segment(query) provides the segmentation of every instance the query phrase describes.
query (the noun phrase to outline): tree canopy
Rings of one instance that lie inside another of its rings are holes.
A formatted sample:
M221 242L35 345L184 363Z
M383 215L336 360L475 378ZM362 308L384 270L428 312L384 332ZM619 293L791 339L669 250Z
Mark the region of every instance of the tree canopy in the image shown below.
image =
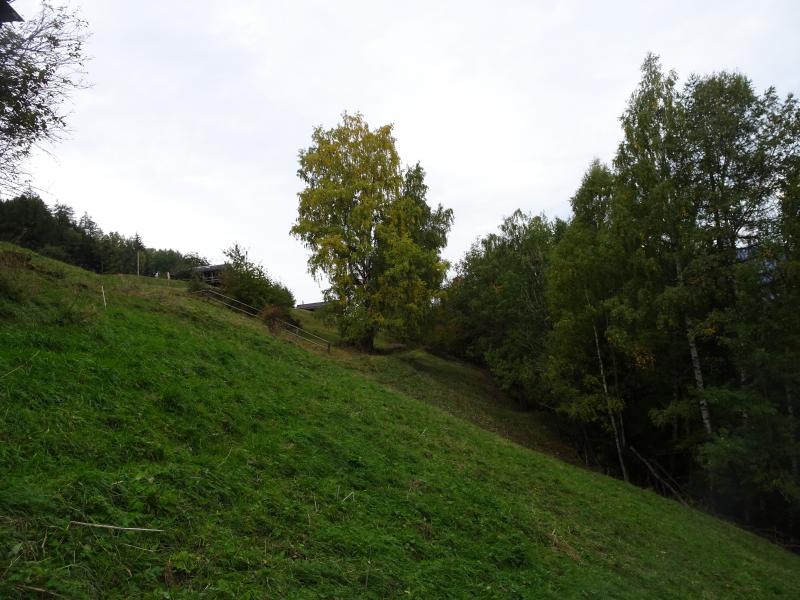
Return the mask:
M294 306L294 296L288 288L270 276L264 267L250 259L247 250L235 243L223 253L228 260L227 268L223 270L221 285L224 293L244 303L259 309L269 306L279 308L281 316L286 316L288 310Z
M57 204L50 209L37 195L27 193L5 201L0 200L0 240L7 241L35 250L47 256L100 273L125 273L151 276L158 272L163 273L169 272L173 277L188 278L193 267L208 264L208 260L195 253L182 253L176 250L147 248L138 234L126 236L116 232L105 233L87 213L77 219L72 208L63 204Z
M688 497L754 527L776 528L787 535L800 535L800 444L795 414L800 381L800 342L798 256L800 156L800 105L792 95L781 99L772 88L759 94L744 74L723 72L691 77L681 86L676 73L664 71L656 55L644 60L641 80L621 118L622 139L611 166L593 161L572 200L572 218L565 224L518 213L503 223L500 234L487 235L466 254L436 313L429 340L441 349L481 362L492 371L500 385L523 403L554 409L571 429L588 462L684 499Z
M330 129L316 128L312 135L312 146L300 152L298 175L306 187L299 193L298 217L292 231L312 252L308 262L311 273L317 277L326 276L330 284L325 297L334 303L341 332L349 341L371 350L377 330L386 327L405 339L415 335L446 273L447 264L439 256L452 222L452 211L441 206L433 210L428 204L424 172L420 164L402 170L390 124L372 130L361 115L344 113L340 124Z

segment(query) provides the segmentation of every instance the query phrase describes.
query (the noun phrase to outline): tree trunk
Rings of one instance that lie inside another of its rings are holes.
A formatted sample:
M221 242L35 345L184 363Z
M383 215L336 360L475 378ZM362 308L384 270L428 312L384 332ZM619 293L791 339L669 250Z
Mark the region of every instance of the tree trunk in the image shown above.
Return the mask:
M612 426L619 461L624 480L627 482L629 481L627 470L623 458L621 441L617 422L612 409L606 381L605 371L599 344L599 338L595 324L593 323L593 329L599 366L604 395L606 402L608 415Z
M791 471L796 481L800 472L800 468L798 464L798 458L797 453L794 449L794 445L796 444L796 430L793 401L789 384L785 384L785 389L787 410L791 440L791 444L792 448L790 457L791 463Z
M615 390L619 393L619 384L618 371L616 357L613 347L610 352L612 361L612 365L614 385ZM623 449L627 447L625 428L621 410L616 412L619 423L621 443ZM606 315L606 327L609 327L608 319Z
M369 353L373 353L375 348L374 343L376 333L372 328L369 331L365 333L358 343L360 350Z
M688 314L684 314L684 320L686 331L686 335L689 347L696 387L699 393L698 398L702 421L707 434L711 436L713 431L707 402L703 396L704 388L704 383L701 365L697 349L695 337ZM676 255L676 275L678 283L680 287L684 287L684 281L680 258Z
M690 319L687 314L685 318L686 332L692 363L696 387L699 393L698 401L702 418L703 424L707 434L711 436L713 432L710 414L707 402L703 396L704 388L704 383L702 371L694 334L692 330Z
M650 462L645 459L632 445L630 448L634 455L640 459L645 465L657 482L661 484L663 488L672 493L684 506L689 507L686 501L683 497L665 478L661 477L653 467Z
M679 433L679 423L678 418L674 413L671 418L672 428L672 436L670 452L670 474L674 474L676 471L676 449L678 445ZM673 376L672 391L672 401L673 407L677 406L679 399L679 385L675 376Z

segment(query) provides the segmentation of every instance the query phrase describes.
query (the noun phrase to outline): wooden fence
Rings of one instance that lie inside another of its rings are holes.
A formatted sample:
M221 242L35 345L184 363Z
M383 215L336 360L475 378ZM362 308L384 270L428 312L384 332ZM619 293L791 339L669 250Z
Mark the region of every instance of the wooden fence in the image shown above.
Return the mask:
M212 288L204 288L191 293L218 303L232 310L242 313L251 317L258 317L260 311L252 306L231 297L225 295ZM320 347L325 348L329 354L331 350L331 343L327 340L293 324L275 317L272 321L286 331L305 341Z

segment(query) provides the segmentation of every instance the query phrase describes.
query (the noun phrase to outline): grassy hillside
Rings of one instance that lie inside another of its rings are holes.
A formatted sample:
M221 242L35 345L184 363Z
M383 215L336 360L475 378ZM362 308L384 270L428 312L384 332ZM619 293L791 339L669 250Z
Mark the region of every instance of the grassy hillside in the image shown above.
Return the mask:
M381 335L376 340L377 354L368 355L346 347L334 347L330 356L335 362L360 373L396 391L432 405L523 445L572 462L579 462L574 449L560 438L551 415L542 411L522 410L500 391L486 371L456 360L446 360L418 348L406 349ZM306 329L329 340L339 342L337 329L328 324L320 314L294 309L293 316Z
M0 244L0 597L297 598L475 598L791 598L800 587L800 559L750 534L648 492L581 469L520 446L317 355L271 336L258 324L189 297L179 286L128 277L98 277ZM90 527L76 522L162 530L128 531ZM101 285L109 304L103 309Z

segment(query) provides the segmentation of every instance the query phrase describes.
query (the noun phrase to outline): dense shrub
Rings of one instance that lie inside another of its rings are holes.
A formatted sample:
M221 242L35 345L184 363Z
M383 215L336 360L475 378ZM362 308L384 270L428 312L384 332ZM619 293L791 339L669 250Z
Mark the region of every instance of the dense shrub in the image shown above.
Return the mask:
M287 322L289 319L289 315L286 309L276 305L268 304L261 309L259 313L259 319L265 323L272 331L276 330L280 325L280 321Z
M278 307L285 311L294 306L295 301L292 293L286 286L271 278L262 266L251 261L246 251L236 243L224 253L229 260L228 268L222 272L222 292L227 295L258 309L268 306Z

